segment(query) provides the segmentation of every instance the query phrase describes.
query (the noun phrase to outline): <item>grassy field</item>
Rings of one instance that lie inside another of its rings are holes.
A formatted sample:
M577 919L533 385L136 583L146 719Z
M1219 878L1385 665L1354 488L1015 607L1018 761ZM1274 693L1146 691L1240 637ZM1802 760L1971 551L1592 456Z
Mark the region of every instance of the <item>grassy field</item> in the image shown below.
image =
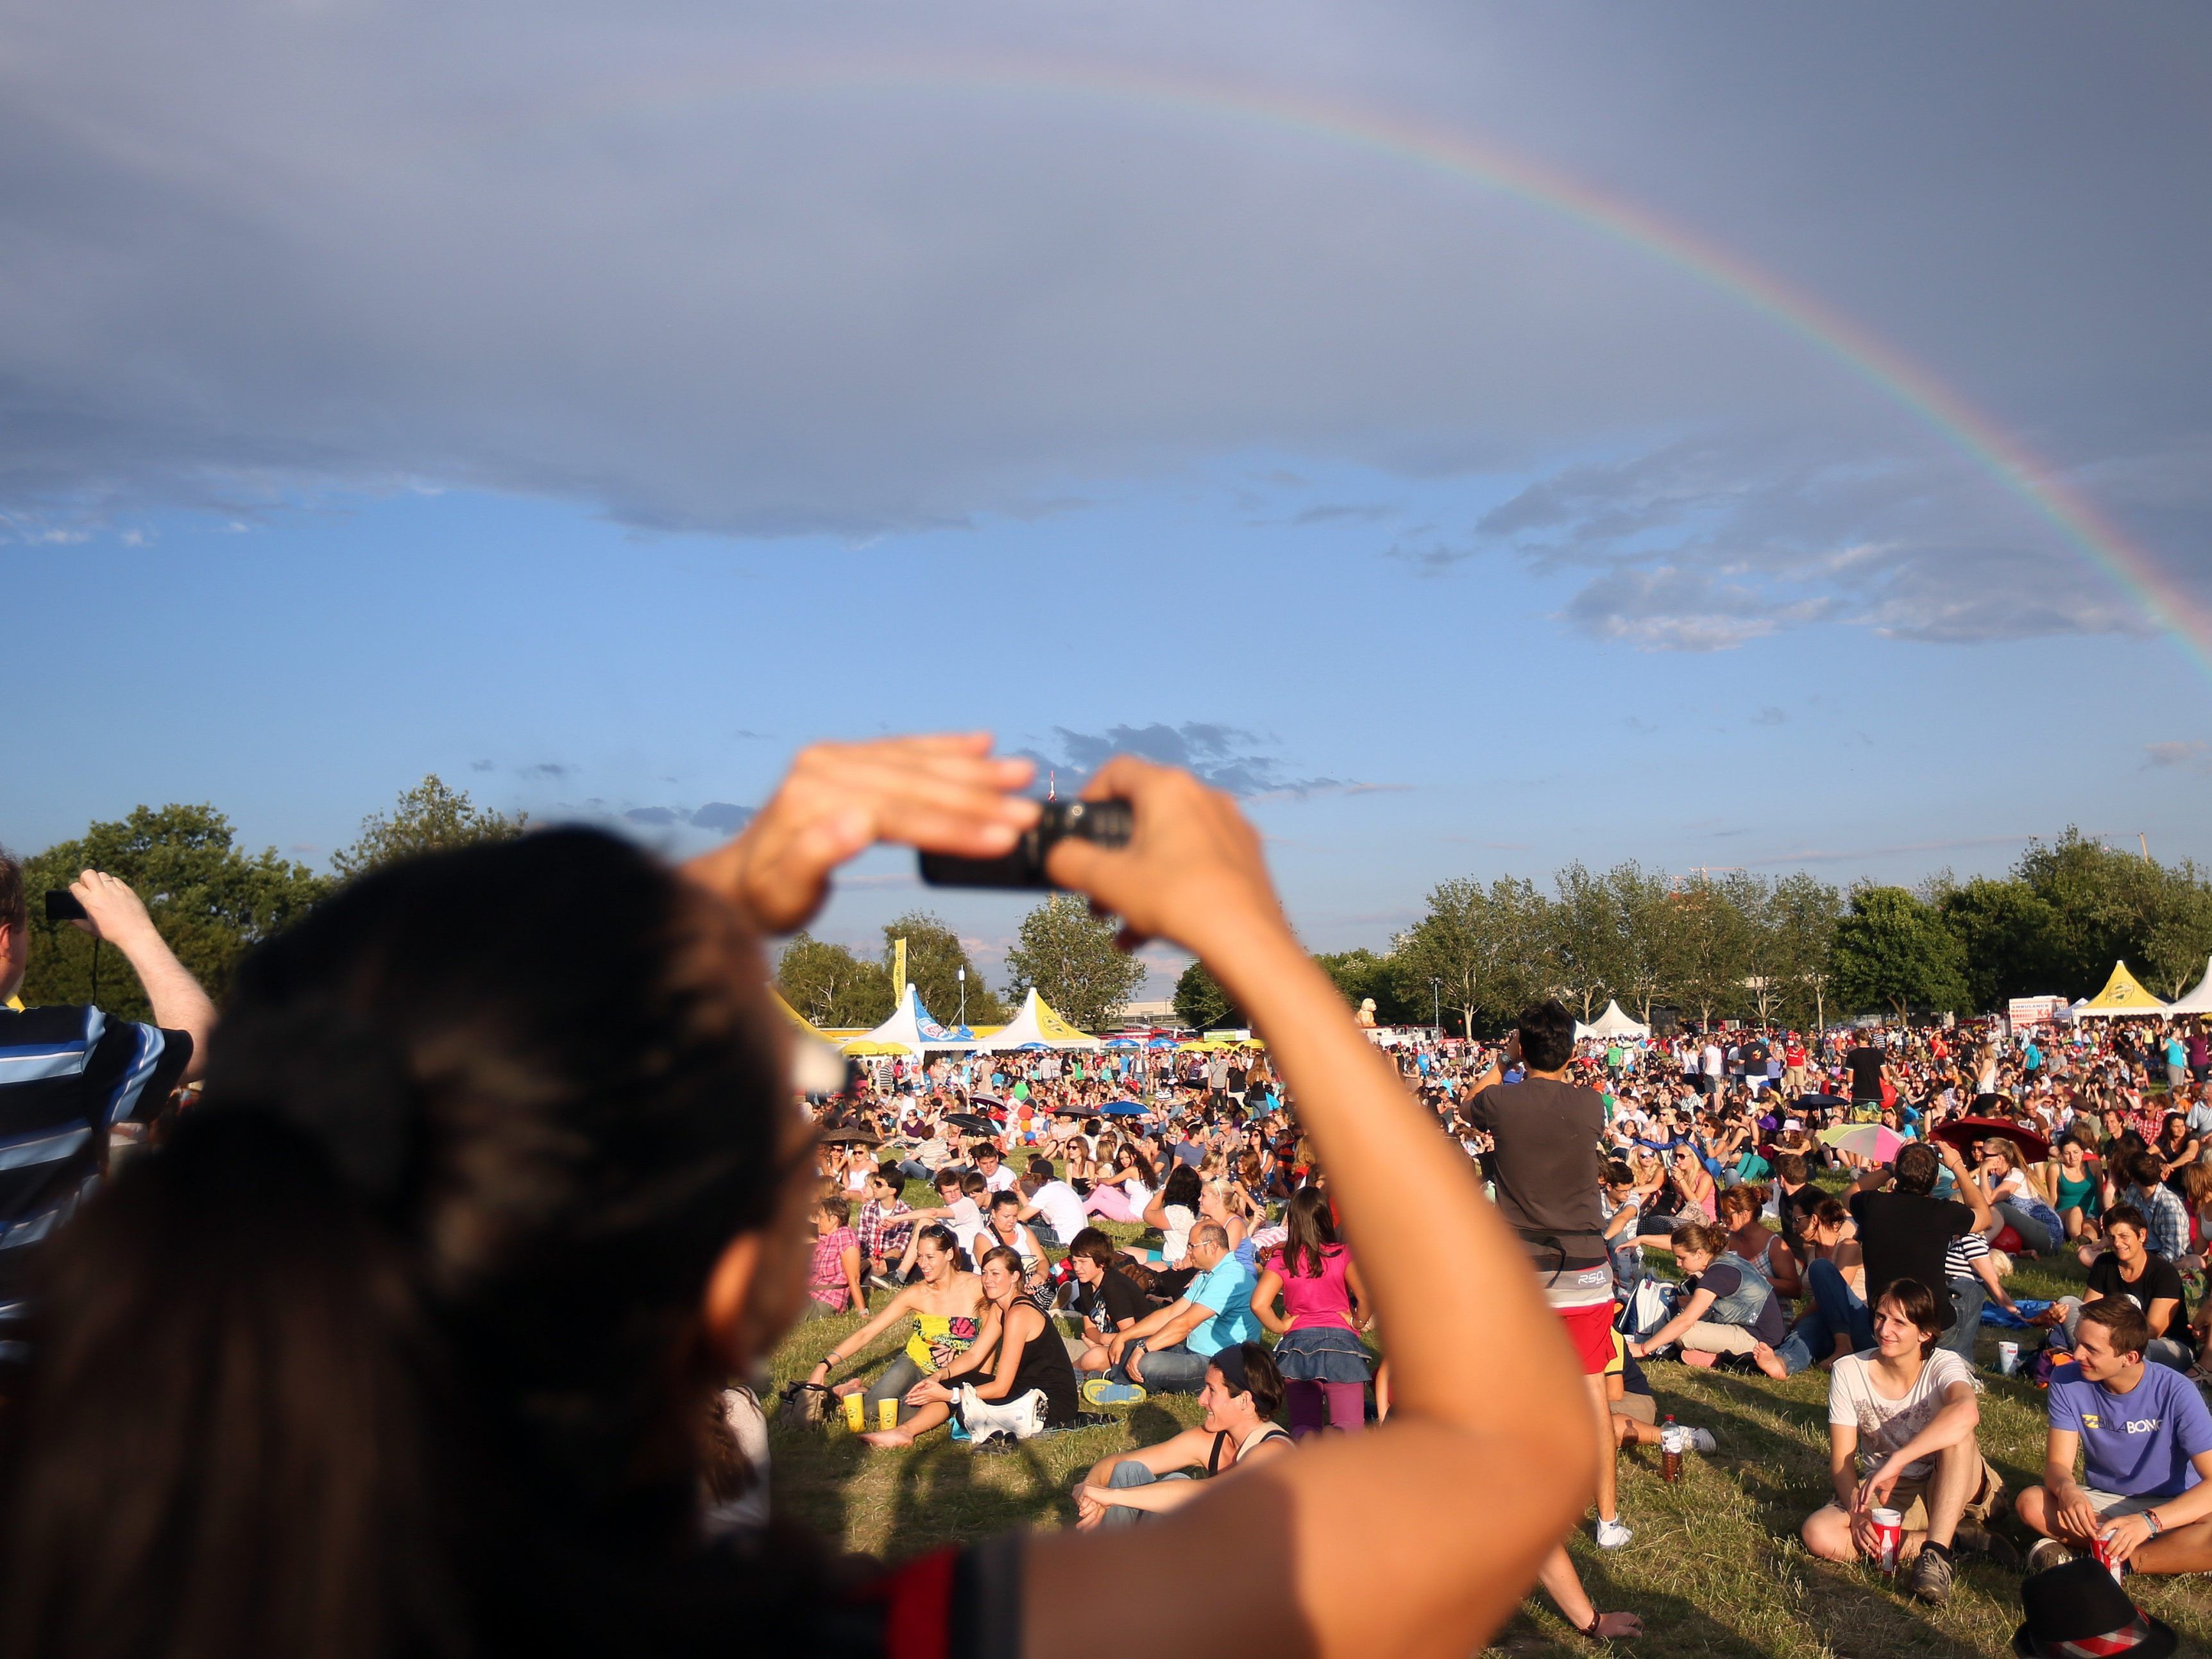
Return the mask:
M1810 1370L1783 1384L1660 1363L1648 1369L1662 1413L1712 1430L1720 1444L1715 1457L1692 1460L1678 1485L1658 1480L1656 1450L1620 1461L1621 1512L1636 1534L1625 1551L1599 1553L1584 1528L1570 1545L1596 1604L1639 1613L1647 1633L1638 1642L1604 1645L1580 1638L1538 1597L1496 1639L1493 1654L1589 1654L1603 1648L1658 1657L1772 1655L1783 1659L1873 1659L1874 1656L2008 1655L2019 1616L2018 1574L1979 1559L1963 1558L1953 1602L1939 1611L1911 1601L1869 1570L1815 1562L1796 1539L1803 1516L1826 1498L1826 1374ZM1163 1438L1197 1416L1194 1401L1165 1397L1118 1414L1118 1424L1026 1442L1014 1455L977 1460L940 1432L907 1452L872 1452L846 1431L774 1436L775 1504L854 1550L895 1559L947 1542L976 1539L1011 1528L1057 1528L1073 1519L1068 1489L1081 1472L1105 1453ZM2033 1385L1994 1376L1994 1334L1984 1337L1983 1449L2014 1493L2039 1478L2045 1425L2043 1394ZM2212 1581L2130 1579L2137 1601L2181 1632L2186 1651L2212 1652ZM803 1327L776 1357L778 1385L801 1376L860 1319L850 1316ZM2053 1297L2079 1285L2084 1274L2069 1256L2061 1263L2024 1263L2009 1285L2018 1296ZM897 1344L885 1337L863 1370L888 1358Z

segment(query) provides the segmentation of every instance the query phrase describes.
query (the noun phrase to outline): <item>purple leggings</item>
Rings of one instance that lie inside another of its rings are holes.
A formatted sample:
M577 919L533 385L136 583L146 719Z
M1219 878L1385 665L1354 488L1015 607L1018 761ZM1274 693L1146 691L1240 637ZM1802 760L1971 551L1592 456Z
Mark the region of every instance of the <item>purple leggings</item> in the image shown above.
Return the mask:
M1322 1428L1324 1398L1329 1425L1346 1433L1359 1432L1364 1426L1364 1384L1357 1382L1331 1382L1302 1380L1286 1380L1285 1387L1289 1412L1289 1431L1296 1440Z

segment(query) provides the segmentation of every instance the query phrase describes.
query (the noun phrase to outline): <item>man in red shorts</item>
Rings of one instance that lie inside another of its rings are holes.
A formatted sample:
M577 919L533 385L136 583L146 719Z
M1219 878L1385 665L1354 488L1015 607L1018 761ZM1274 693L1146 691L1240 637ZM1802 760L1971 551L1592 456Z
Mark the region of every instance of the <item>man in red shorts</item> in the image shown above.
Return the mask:
M1614 1449L1603 1374L1611 1362L1613 1283L1599 1203L1604 1166L1600 1144L1604 1125L1603 1098L1595 1091L1565 1080L1573 1052L1574 1018L1559 1000L1550 1000L1523 1010L1499 1060L1479 1083L1468 1110L1470 1120L1493 1141L1484 1162L1501 1213L1528 1249L1550 1304L1562 1319L1583 1362L1591 1400L1592 1425L1601 1445L1596 1540L1602 1548L1619 1548L1629 1542L1632 1533L1618 1517ZM1523 1073L1517 1082L1504 1082L1500 1070L1517 1065Z

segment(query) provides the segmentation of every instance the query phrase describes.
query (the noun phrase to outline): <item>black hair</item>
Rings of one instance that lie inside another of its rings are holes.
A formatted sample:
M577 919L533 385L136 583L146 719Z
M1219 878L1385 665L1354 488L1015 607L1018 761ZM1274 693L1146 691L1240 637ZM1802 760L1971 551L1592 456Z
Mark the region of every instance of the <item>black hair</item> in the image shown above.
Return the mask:
M960 1243L957 1236L951 1227L940 1222L932 1222L923 1226L917 1235L917 1249L920 1242L927 1241L936 1245L940 1252L952 1259L956 1271L971 1271L969 1257Z
M356 881L242 963L210 1058L204 1103L119 1173L41 1253L33 1360L0 1430L0 1651L43 1659L425 1654L444 1659L526 1648L544 1655L726 1650L734 1631L761 1648L790 1646L823 1577L804 1551L706 1571L693 1547L703 1473L702 1420L724 1373L701 1324L706 1285L732 1238L773 1224L787 1182L804 1174L787 1141L790 1097L757 957L734 911L612 836L565 830L404 862Z
M1548 999L1524 1008L1516 1021L1522 1057L1527 1067L1540 1071L1555 1071L1565 1066L1573 1056L1575 1022L1571 1014L1558 999Z
M1180 1205L1196 1212L1202 1193L1202 1186L1196 1169L1185 1163L1178 1163L1170 1170L1161 1191L1163 1205Z
M1209 1368L1219 1373L1232 1392L1248 1395L1253 1399L1257 1416L1263 1421L1271 1419L1279 1410L1287 1394L1278 1364L1270 1351L1262 1344L1249 1341L1224 1347L1208 1358Z
M1338 1242L1328 1200L1322 1190L1308 1186L1293 1194L1285 1209L1285 1239L1279 1255L1283 1277L1318 1278L1324 1271L1324 1247Z
M1896 1184L1900 1192L1924 1196L1933 1192L1940 1164L1937 1154L1926 1143L1915 1141L1899 1150L1894 1163Z

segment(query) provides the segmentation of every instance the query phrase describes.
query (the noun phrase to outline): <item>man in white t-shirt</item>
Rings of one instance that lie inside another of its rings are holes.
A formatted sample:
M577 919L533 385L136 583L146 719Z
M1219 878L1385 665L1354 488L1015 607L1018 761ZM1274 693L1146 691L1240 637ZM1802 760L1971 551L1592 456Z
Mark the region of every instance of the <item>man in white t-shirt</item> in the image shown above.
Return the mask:
M1978 1385L1968 1362L1935 1346L1943 1329L1933 1291L1916 1280L1900 1279L1881 1290L1873 1312L1876 1347L1839 1358L1832 1370L1829 1407L1832 1478L1837 1498L1808 1517L1802 1530L1805 1547L1817 1557L1845 1563L1878 1553L1871 1512L1881 1507L1902 1512L1904 1532L1899 1561L1911 1567L1911 1591L1920 1601L1941 1607L1951 1596L1954 1547L2008 1556L2017 1553L1982 1528L2002 1492L2002 1481L1978 1449Z
M1056 1177L1051 1160L1041 1156L1030 1159L1030 1175L1019 1183L1026 1201L1018 1218L1031 1224L1041 1243L1065 1248L1089 1223L1081 1200L1068 1184Z
M1718 1042L1709 1038L1702 1050L1702 1068L1705 1079L1704 1088L1711 1106L1717 1109L1725 1101L1725 1054Z

